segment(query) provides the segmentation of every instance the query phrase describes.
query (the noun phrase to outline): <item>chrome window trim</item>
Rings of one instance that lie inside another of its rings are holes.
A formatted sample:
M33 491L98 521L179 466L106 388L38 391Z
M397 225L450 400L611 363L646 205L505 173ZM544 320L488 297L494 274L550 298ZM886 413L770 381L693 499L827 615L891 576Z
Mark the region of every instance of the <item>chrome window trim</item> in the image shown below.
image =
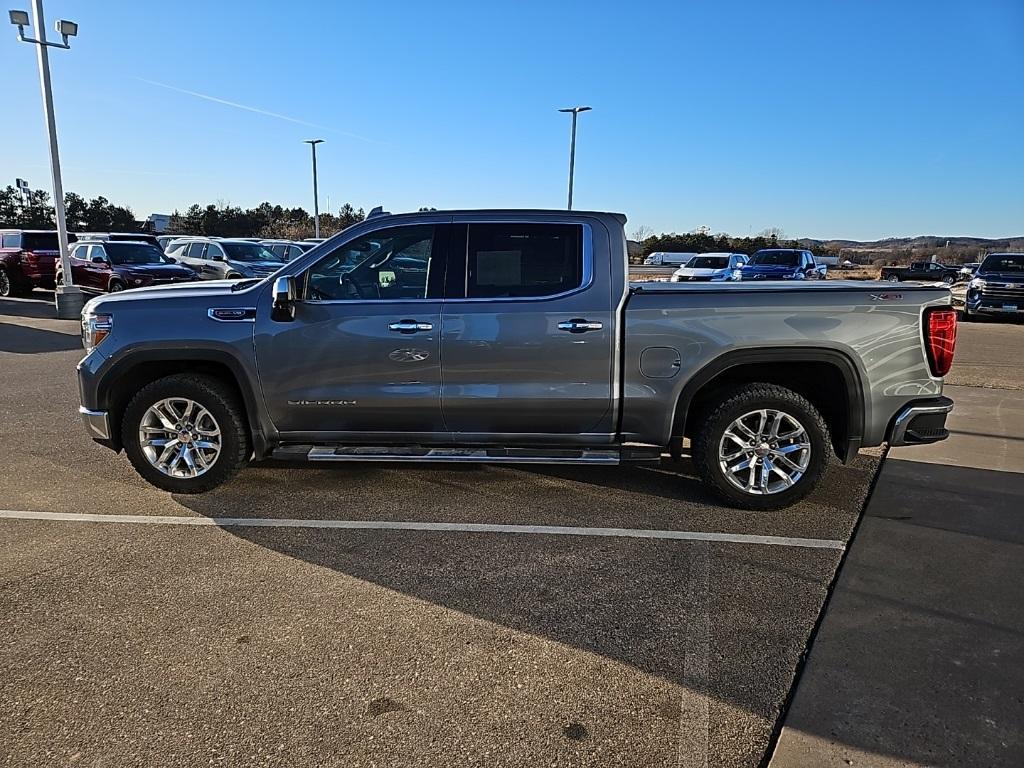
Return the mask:
M301 260L286 262L287 272L280 275L291 277L297 280L321 258L337 248L378 231L403 226L462 224L562 224L581 226L584 232L583 247L583 281L579 287L562 293L538 297L472 298L447 298L443 297L376 299L341 299L321 300L297 299L296 303L316 306L369 304L426 303L528 302L544 301L562 298L580 293L593 286L593 242L591 222L575 216L553 216L549 217L527 216L519 217L512 214L504 218L475 218L472 213L456 216L431 212L424 213L423 217L399 222L367 219L333 235L302 254ZM355 230L351 237L340 240L335 244L331 242L349 230ZM329 244L333 245L330 250L320 249ZM382 226L367 226L372 224L382 224ZM625 282L628 293L628 278Z

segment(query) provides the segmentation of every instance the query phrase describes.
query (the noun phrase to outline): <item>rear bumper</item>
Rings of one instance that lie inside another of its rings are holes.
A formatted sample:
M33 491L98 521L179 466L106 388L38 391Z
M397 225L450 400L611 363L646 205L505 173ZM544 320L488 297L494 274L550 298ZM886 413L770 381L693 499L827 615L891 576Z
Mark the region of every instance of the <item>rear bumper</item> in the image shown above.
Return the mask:
M950 435L945 426L946 417L955 405L950 398L940 397L909 404L896 415L889 432L888 443L893 446L930 444L944 440Z

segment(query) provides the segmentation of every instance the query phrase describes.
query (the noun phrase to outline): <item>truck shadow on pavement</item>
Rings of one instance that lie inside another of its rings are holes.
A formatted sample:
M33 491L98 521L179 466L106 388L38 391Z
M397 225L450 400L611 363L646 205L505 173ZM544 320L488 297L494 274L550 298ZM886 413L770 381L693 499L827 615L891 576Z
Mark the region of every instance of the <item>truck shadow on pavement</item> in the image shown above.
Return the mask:
M82 348L82 343L79 336L62 332L30 327L0 321L0 352L7 352L17 354L32 354L65 351Z
M737 730L726 738L744 743L745 759L735 764L759 765L841 553L836 550L600 537L402 531L227 527L229 533L265 548L385 588L378 599L395 600L404 595L455 611L489 637L487 652L499 659L525 633L552 641L570 652L579 664L601 668L588 654L625 665L678 688L638 678L658 694L646 699L651 726L676 738L697 693L710 699L713 729ZM175 496L177 502L208 517L289 517L445 521L679 529L682 517L695 530L751 529L748 515L712 504L697 480L679 474L689 469L686 461L654 468L509 468L349 466L345 468L293 470L260 466L243 473L226 488L199 496ZM850 527L859 510L859 499L851 495L842 510ZM448 642L427 627L410 644ZM866 487L871 473L858 472L859 483ZM551 675L570 674L554 668ZM618 702L604 704L613 712Z
M901 764L1019 766L1024 749L1024 711L1020 694L1024 687L1024 610L1021 599L1021 557L1024 544L1024 473L889 458L887 462L833 596L786 725L793 730L898 758Z
M53 302L53 292L43 293L35 290L30 298L0 299L0 316L6 316L39 319L56 319L56 312Z

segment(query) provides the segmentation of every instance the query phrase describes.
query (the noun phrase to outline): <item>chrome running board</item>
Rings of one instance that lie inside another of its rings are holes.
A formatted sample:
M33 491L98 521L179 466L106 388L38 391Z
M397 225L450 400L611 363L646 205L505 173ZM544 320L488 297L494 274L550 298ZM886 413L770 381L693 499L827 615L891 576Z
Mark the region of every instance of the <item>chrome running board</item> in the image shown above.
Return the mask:
M552 464L591 464L614 465L622 463L623 455L619 448L602 449L522 448L438 447L400 447L287 445L274 449L271 458L317 462L456 462L477 463Z

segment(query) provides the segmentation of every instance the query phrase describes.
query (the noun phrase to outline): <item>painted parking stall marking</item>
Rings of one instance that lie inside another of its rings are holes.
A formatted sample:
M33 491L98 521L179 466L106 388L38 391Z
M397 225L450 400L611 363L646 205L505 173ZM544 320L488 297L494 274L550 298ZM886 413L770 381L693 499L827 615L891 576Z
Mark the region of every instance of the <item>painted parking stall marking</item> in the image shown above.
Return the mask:
M711 532L590 527L486 524L447 522L268 518L206 517L150 515L126 515L9 510L0 510L0 519L48 521L53 522L231 527L270 527L479 533L557 535L593 537L644 538L655 539L796 547L844 551L845 543L838 540Z

